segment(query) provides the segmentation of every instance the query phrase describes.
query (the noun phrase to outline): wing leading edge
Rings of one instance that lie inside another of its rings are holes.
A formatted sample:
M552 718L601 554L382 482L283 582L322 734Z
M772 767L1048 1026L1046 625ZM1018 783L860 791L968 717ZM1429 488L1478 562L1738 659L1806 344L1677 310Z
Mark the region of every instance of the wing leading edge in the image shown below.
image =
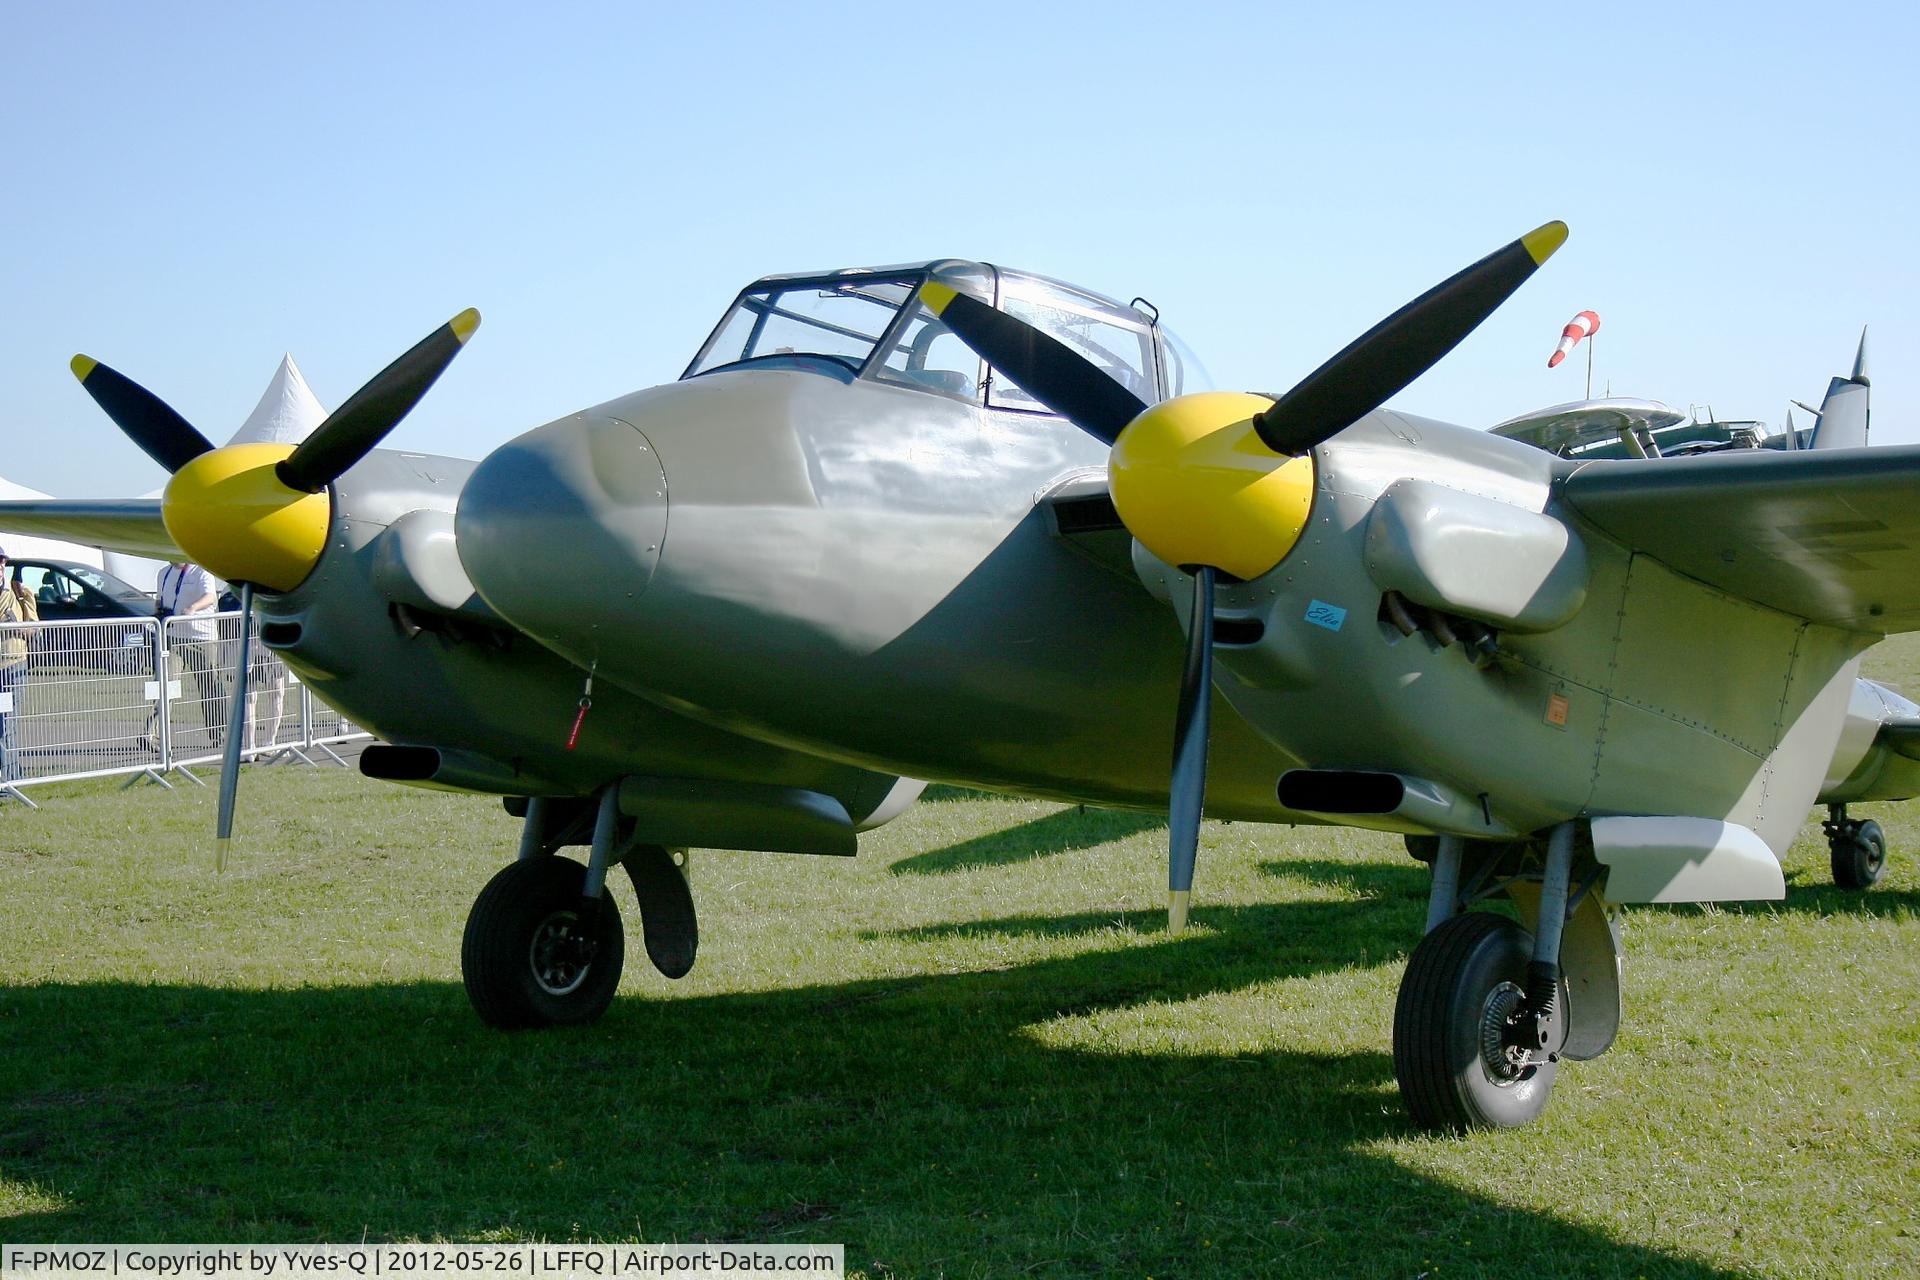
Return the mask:
M1562 497L1579 515L1618 541L1725 592L1816 622L1874 634L1920 630L1920 446L1791 452L1739 451L1676 459L1594 461L1580 466L1561 482Z
M0 530L49 537L124 553L175 560L181 554L163 524L160 498L126 499L38 499L0 502Z

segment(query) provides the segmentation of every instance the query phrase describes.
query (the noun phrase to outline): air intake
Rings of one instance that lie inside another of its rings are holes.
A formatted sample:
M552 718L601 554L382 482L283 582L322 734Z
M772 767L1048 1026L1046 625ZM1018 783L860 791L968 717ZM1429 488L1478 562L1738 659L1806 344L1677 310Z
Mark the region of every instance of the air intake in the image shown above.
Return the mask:
M1352 825L1412 833L1453 834L1484 839L1510 839L1519 834L1495 815L1488 795L1465 795L1445 785L1398 773L1368 770L1296 769L1282 775L1276 788L1280 804L1296 812L1346 817Z
M1110 497L1104 493L1080 497L1060 499L1050 503L1060 534L1067 536L1122 529L1124 526Z
M1337 814L1388 814L1397 810L1405 798L1406 787L1399 775L1382 772L1331 770L1290 770L1280 778L1277 798L1284 807L1302 812Z

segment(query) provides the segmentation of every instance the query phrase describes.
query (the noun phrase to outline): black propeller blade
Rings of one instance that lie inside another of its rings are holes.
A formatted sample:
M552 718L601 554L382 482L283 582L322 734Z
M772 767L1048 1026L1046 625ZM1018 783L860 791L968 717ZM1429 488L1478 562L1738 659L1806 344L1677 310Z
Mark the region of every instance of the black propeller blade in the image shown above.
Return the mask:
M1046 406L1105 443L1113 444L1122 429L1147 407L1141 400L1073 349L1030 324L931 280L922 289L922 299L967 345Z
M240 586L241 611L235 661L230 690L231 698L219 789L216 835L216 871L225 872L237 798L237 788L244 738L251 725L247 704L250 669L254 591L252 584L242 582Z
M1215 569L1201 565L1194 572L1188 647L1177 712L1169 806L1169 932L1179 933L1186 925L1197 852L1198 835L1204 804L1212 690L1211 679Z
M186 420L157 396L108 366L83 355L75 355L70 366L84 388L123 432L152 459L172 474L194 458L212 450L214 446Z
M479 312L468 309L415 345L357 391L279 465L275 472L290 489L316 494L366 455L401 421L449 365L479 325Z
M1252 421L1263 442L1282 455L1296 456L1307 452L1392 397L1448 353L1495 310L1564 242L1568 231L1564 223L1555 220L1476 262L1397 310L1306 377Z

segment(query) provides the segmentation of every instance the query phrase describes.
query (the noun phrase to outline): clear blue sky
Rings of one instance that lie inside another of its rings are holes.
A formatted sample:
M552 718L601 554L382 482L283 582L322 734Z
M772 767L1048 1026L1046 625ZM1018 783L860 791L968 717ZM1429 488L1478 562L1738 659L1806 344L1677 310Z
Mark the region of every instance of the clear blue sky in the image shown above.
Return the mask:
M1602 313L1597 376L1614 390L1779 422L1789 396L1815 401L1871 323L1877 443L1920 442L1916 109L1912 88L1920 22L1910 4L1323 5L1304 17L1281 5L971 4L494 5L45 4L0 2L0 476L65 495L142 492L163 478L88 401L65 367L82 350L144 382L218 439L238 425L287 350L330 408L417 338L470 304L486 322L467 352L393 439L404 447L476 456L521 430L677 373L740 284L766 272L949 256L981 257L1155 302L1226 386L1281 390L1392 308L1474 258L1553 216L1571 223L1571 242L1501 313L1395 404L1477 426L1581 395L1581 363L1544 368L1562 324L1582 307Z

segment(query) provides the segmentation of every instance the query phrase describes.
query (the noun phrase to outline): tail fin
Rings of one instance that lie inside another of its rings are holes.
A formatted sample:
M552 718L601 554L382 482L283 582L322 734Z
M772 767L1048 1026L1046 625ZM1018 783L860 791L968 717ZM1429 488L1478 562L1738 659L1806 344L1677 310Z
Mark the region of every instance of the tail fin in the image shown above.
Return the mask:
M1824 449L1865 447L1868 443L1870 379L1867 370L1866 333L1863 329L1851 377L1832 379L1815 423L1809 448Z

